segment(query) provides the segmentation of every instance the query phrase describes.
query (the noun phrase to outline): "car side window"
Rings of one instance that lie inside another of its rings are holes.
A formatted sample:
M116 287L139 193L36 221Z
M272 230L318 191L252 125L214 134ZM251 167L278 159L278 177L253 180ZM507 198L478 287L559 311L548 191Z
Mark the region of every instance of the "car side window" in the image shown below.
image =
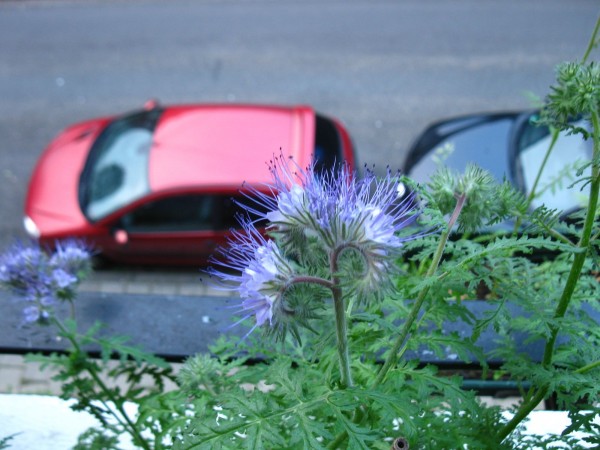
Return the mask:
M156 200L146 203L122 217L121 224L129 233L190 231L213 230L221 231L240 227L236 217L239 213L244 213L242 209L231 195L183 195Z
M211 197L186 195L161 199L146 203L124 216L121 221L124 228L130 232L145 232L206 230L212 228Z

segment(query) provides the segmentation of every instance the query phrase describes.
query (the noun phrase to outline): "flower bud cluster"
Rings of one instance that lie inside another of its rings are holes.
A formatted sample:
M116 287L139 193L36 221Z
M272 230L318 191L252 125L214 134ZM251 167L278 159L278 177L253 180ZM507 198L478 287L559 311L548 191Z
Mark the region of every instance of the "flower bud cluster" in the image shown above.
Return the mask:
M600 113L600 66L596 61L586 64L569 62L559 65L557 75L557 84L551 88L552 92L546 97L546 104L542 111L541 122L561 130L568 130L582 133L585 138L589 137L589 132L582 128L573 128L572 121L579 116L589 117L592 112Z
M24 308L24 321L29 323L43 321L49 318L56 303L60 300L72 301L75 295L75 289L78 284L91 270L91 253L83 244L77 241L71 240L62 243L58 243L54 252L49 254L36 245L27 246L20 244L15 244L0 257L0 284L19 296L27 304Z
M517 191L507 182L498 184L489 172L473 164L469 164L463 174L456 173L445 167L440 168L432 177L429 186L430 195L439 211L443 214L449 214L453 212L459 197L465 197L465 203L458 219L458 224L461 231L475 231L484 226L492 225L515 215L523 213L528 207L522 194Z

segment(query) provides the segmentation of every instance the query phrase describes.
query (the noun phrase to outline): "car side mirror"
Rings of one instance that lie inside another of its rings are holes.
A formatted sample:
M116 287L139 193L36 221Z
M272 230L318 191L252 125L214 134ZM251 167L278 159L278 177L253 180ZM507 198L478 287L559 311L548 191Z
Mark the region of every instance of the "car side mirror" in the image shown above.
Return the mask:
M118 229L114 232L113 236L115 240L118 244L124 245L127 244L128 240L129 240L129 236L126 230L122 229Z
M159 106L159 102L155 99L148 99L144 104L144 108L146 111L150 111L155 109Z

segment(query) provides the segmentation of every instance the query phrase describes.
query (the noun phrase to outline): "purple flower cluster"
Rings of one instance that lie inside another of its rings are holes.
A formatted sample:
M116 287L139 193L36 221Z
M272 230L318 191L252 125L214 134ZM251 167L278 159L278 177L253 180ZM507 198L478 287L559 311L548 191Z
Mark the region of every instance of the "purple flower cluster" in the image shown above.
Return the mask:
M28 246L16 244L0 256L0 285L4 286L20 297L27 304L24 308L24 321L30 323L49 319L53 307L59 299L73 301L76 285L91 271L91 254L84 244L78 241L70 240L57 244L55 252L50 255L35 244Z
M258 207L249 209L271 222L275 231L284 232L296 228L301 228L305 234L319 237L325 246L332 250L342 245L348 244L371 247L387 253L391 249L401 247L406 238L399 237L396 233L411 223L416 217L415 203L413 195L405 195L406 190L398 175L394 175L389 171L384 178L378 178L369 170L362 179L350 171L347 166L323 173L316 173L311 166L306 171L283 158L278 158L271 168L274 181L266 190L250 189L249 197Z
M260 215L271 223L271 231L278 235L294 232L303 234L307 238L317 239L328 252L339 252L351 248L361 255L364 268L362 276L355 286L362 296L386 286L385 282L395 267L394 259L405 241L420 237L423 233L402 236L398 233L412 223L419 214L413 194L407 194L406 189L399 176L388 171L384 177L378 178L370 170L360 179L345 166L325 173L316 173L311 166L305 171L292 162L279 157L271 169L274 181L266 190L251 189L251 199L257 206L250 211ZM284 238L284 242L294 242Z
M237 312L244 314L239 323L255 315L256 322L248 334L256 328L268 322L272 326L276 307L281 307L280 297L283 293L282 287L293 274L293 270L282 255L275 241L268 240L248 221L243 221L243 231L235 231L225 254L225 260L214 261L227 270L223 271L210 270L210 272L239 291L242 301Z
M226 262L217 261L220 265L237 271L240 275L212 270L213 274L228 282L236 283L242 298L241 310L246 314L242 320L254 315L256 319L256 327L268 322L272 325L279 311L284 311L283 296L293 277L298 280L311 271L290 262L286 255L298 255L298 237L312 244L303 248L314 250L316 246L331 259L337 259L347 253L362 262L362 273L349 275L359 296L371 293L384 287L395 267L394 258L405 241L423 234L419 233L402 237L397 233L413 222L418 214L413 195L405 195L405 188L399 177L388 172L384 178L378 178L370 172L360 179L346 167L318 174L312 166L305 170L300 168L293 161L280 156L271 167L273 183L262 187L246 187L246 194L251 205L243 205L248 212L258 217L259 221L242 220L243 230L235 233L228 249L223 252ZM267 240L256 228L256 224L266 220L269 224L267 229L273 240Z

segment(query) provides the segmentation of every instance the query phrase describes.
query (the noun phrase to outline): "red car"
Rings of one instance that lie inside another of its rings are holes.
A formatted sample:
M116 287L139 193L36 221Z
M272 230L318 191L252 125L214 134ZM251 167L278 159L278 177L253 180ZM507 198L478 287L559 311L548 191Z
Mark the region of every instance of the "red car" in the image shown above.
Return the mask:
M290 107L219 104L170 106L165 108L151 101L145 109L127 115L94 119L71 126L54 139L42 155L32 175L26 200L24 224L26 231L43 245L52 246L56 240L72 237L81 238L93 245L105 258L126 263L157 264L205 264L217 246L224 245L231 228L237 226L235 215L239 208L233 200L238 195L243 181L256 186L271 180L267 162L281 151L305 168L314 157L317 170L327 170L343 160L354 168L354 152L349 134L339 121L316 114L312 108L305 106Z

